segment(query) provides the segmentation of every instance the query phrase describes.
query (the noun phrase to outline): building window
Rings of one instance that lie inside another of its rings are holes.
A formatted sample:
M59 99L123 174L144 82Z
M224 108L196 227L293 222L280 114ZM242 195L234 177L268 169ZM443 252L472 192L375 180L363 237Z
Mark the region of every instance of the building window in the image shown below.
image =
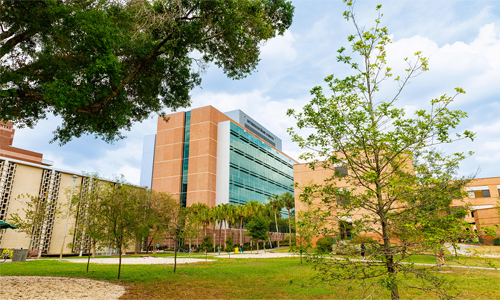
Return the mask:
M183 150L182 165L182 176L180 200L181 207L186 207L187 201L187 187L188 179L189 157L190 133L191 110L185 113L184 134Z
M471 211L471 217L474 218L474 211Z
M469 193L469 198L487 198L491 197L491 195L489 189L485 188L484 188L480 190L470 190Z
M348 188L340 188L338 192L337 199L337 204L340 205L348 205L350 204L350 200L348 190Z
M339 227L340 239L344 240L346 239L350 239L352 236L352 222L340 221L339 222Z

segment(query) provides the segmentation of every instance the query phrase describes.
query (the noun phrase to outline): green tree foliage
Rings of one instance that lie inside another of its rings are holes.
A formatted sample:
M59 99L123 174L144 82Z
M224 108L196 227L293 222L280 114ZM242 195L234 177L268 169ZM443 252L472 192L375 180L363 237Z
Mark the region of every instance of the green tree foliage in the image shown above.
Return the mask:
M200 250L205 252L206 256L206 260L207 258L207 252L213 248L213 245L212 240L210 236L204 236L204 237L200 246Z
M49 221L49 215L53 214L55 218L61 215L61 210L57 208L57 203L51 199L51 195L45 195L41 197L29 195L30 194L21 194L16 198L23 203L25 207L17 210L16 212L10 214L9 218L9 222L18 228L17 230L25 234L31 238L36 237L37 244L30 245L30 249L39 249L38 257L41 257L42 251L47 240L47 235L46 228Z
M62 144L85 134L92 134L108 142L123 138L121 130L130 128L134 122L145 120L152 113L162 114L164 107L174 109L190 106L189 92L200 83L200 74L210 62L221 68L228 77L239 80L254 71L259 60L261 43L283 33L291 25L294 7L285 0L192 0L62 1L56 0L34 1L14 1L2 0L0 6L0 119L12 121L19 127L33 127L37 121L53 114L62 118L62 125L56 129L53 140Z
M225 241L225 246L224 251L228 253L229 258L230 258L230 254L235 248L235 244L234 246L232 236L229 236Z
M269 220L268 220L261 216L256 216L248 223L246 227L248 232L247 231L247 235L251 237L253 241L257 241L257 254L259 249L259 244L258 244L260 240L264 240L264 241L268 238L268 234L267 233L269 229Z
M327 253L331 252L332 248L333 243L334 245L335 240L334 238L327 236L328 237L323 237L317 240L316 243L316 251L319 253Z
M295 207L295 201L294 197L291 193L287 192L283 194L282 194L280 198L283 205L287 210L288 214L288 219L289 233L289 244L291 247L292 243L292 234L291 236L292 230L292 211Z
M464 153L443 154L436 146L462 139L473 139L474 134L467 130L459 134L453 131L467 115L464 111L450 109L451 104L457 95L466 93L459 87L453 96L443 95L430 101L429 109L419 109L412 115L405 114L405 109L395 106L410 79L428 70L428 60L416 51L414 59L406 58L407 67L403 76L393 76L391 68L387 66L386 46L391 43L388 30L380 25L382 14L376 19L374 27L368 28L359 25L352 8L352 1L346 1L349 7L343 16L354 23L355 33L347 37L351 45L352 54L343 47L338 50L337 60L351 68L353 74L343 79L330 75L325 80L330 90L330 95L325 94L322 87L315 87L310 91L314 98L298 113L290 109L287 114L296 118L298 129L312 128L313 132L305 138L290 128L294 141L304 148L317 150L305 153L301 158L310 161L310 167L330 169L334 175L322 182L304 187L301 199L306 202L321 201L320 219L331 223L319 232L323 235L342 236L345 226L339 226L339 221L347 222L363 209L363 216L350 224L351 234L369 234L377 237L380 243L374 244L371 251L375 260L359 262L350 260L322 260L319 256L316 262L322 279L330 281L363 281L369 286L386 288L394 299L400 299L400 287L414 287L448 297L451 286L430 268L402 265L402 260L417 254L432 254L445 242L452 243L463 236L465 226L460 214L450 213L448 208L454 199L463 199L463 190L469 179L456 177L457 165L468 155ZM405 285L406 278L418 278L421 284L417 286ZM389 97L387 93L395 86L394 96ZM381 95L377 94L383 87L386 91Z
M267 200L267 201L271 208L274 215L275 223L275 229L277 233L279 233L278 220L278 212L279 210L280 212L284 205L283 204L283 200L282 202L279 195L273 195L273 197L269 197ZM278 241L278 248L279 246L279 239Z

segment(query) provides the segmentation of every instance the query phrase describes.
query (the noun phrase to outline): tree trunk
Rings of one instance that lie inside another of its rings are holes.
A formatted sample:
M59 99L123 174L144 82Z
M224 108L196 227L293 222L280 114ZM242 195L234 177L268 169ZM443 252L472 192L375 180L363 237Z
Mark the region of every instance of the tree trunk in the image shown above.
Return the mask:
M251 239L250 244L251 254L253 254L253 251L252 253L253 249L253 242Z
M214 221L213 230L213 236L214 234L213 241L214 252L215 254L216 244L216 225Z
M276 231L277 235L277 246L279 249L279 241L278 236L279 238L279 232L277 220L277 209L274 210L275 218Z
M88 259L86 272L88 275L89 269L90 257L91 255L89 250L88 257Z
M256 241L257 245L257 250L256 254L260 253L259 252L259 240Z
M191 250L191 238L189 241L189 251L188 249L189 256L190 258Z
M220 224L219 235L219 245L218 243L219 247L221 245L221 241L222 233L221 235L222 229L222 220Z
M291 240L291 220L290 209L288 206L287 208L289 219L289 247L293 246L292 245Z
M242 232L243 230L242 226L243 220L243 218L241 218L240 221L240 245L243 245L244 244L244 240L242 243L243 236Z
M398 287L395 281L396 279L396 271L393 254L391 249L390 238L389 230L387 222L383 219L381 221L382 227L382 231L384 243L384 255L386 259L386 265L388 273L389 279L389 289L391 293L391 300L398 300L400 299Z
M92 246L93 250L92 253L92 257L95 258L96 256L96 240L94 239L92 239Z
M225 229L225 236L224 245L226 248L227 244L226 246L227 235L228 223L226 219L225 224L226 222L225 226L226 224Z
M118 276L118 280L120 279L121 267L122 250L121 248L122 248L120 244L119 246L119 263Z
M173 273L176 273L176 266L177 250L177 244L174 239L174 268Z

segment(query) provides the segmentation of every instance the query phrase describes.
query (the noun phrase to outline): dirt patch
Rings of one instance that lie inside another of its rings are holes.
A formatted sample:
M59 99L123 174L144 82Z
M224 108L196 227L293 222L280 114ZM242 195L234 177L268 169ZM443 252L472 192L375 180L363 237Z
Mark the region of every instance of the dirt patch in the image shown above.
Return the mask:
M95 299L117 299L127 292L124 286L113 284L103 281L99 281L85 278L52 277L32 276L2 276L2 282L0 292L0 299L86 299L90 300Z
M211 264L214 262L208 261L199 261L195 263L199 264Z

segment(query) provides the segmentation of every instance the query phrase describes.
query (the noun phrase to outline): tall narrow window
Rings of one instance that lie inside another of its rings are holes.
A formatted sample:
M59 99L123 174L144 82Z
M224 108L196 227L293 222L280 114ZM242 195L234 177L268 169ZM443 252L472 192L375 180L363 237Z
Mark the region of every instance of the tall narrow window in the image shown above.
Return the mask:
M185 113L184 136L183 148L182 165L182 177L181 186L180 203L181 207L186 207L187 201L187 190L188 176L189 154L190 132L190 127L191 111Z

